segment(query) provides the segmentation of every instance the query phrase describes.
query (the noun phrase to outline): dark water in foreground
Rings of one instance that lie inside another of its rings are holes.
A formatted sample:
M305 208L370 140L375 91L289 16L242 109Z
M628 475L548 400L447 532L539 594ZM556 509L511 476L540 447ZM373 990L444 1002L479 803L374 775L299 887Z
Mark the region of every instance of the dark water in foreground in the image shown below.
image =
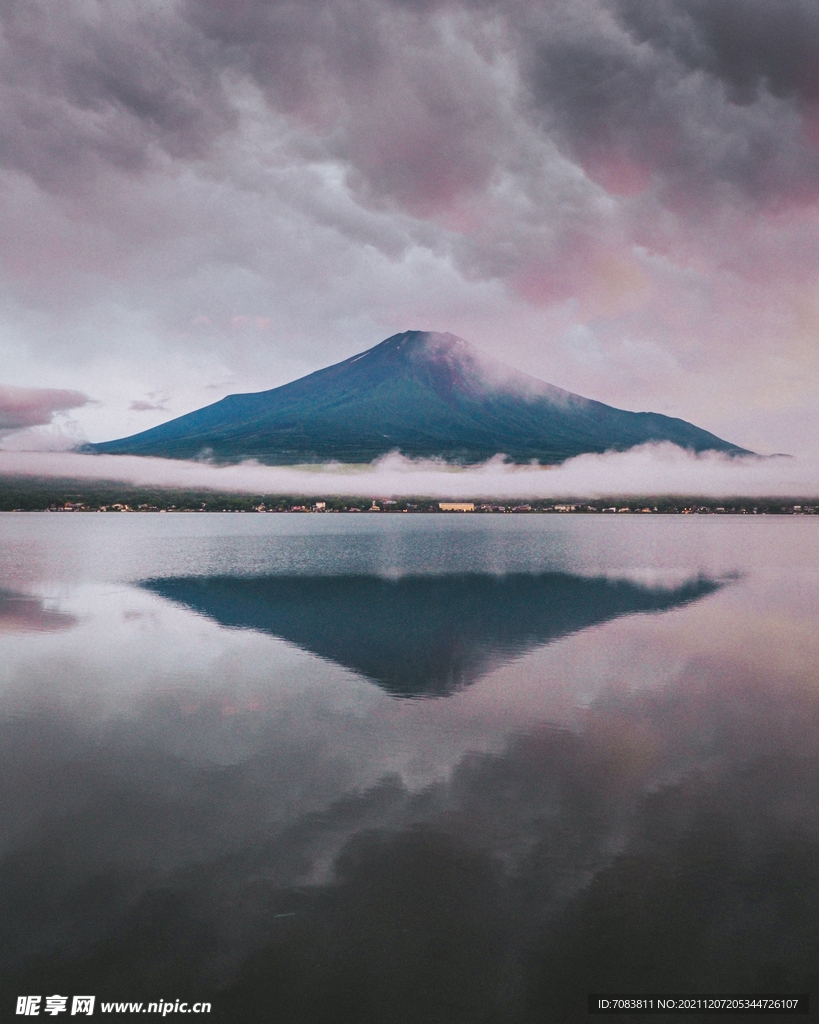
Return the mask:
M20 994L95 994L98 1000L212 1000L212 1020L384 1024L522 1024L587 1020L588 992L819 992L819 522L806 518L85 515L3 514L0 522L0 1020L11 1019Z

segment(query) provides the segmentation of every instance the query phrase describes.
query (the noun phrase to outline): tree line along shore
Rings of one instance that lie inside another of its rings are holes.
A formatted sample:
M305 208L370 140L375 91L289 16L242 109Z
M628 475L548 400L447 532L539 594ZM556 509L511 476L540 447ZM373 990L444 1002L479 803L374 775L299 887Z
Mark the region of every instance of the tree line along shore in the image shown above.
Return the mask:
M518 514L624 514L819 515L819 498L772 497L766 498L641 495L614 495L599 499L564 497L517 499L478 496L474 498L341 496L219 492L204 490L128 486L113 482L86 482L24 479L0 479L0 511L13 512L197 513L202 512L258 513L400 513L469 514L505 513Z

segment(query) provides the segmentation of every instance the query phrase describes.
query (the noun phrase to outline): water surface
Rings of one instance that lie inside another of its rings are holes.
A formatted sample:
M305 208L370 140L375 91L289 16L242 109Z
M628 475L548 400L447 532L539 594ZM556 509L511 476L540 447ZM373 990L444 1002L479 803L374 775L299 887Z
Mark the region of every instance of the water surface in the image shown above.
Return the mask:
M0 514L0 957L6 1013L17 994L91 991L101 999L212 999L217 1018L234 1021L511 1022L582 1020L589 991L816 991L819 959L819 524L808 518L698 517Z

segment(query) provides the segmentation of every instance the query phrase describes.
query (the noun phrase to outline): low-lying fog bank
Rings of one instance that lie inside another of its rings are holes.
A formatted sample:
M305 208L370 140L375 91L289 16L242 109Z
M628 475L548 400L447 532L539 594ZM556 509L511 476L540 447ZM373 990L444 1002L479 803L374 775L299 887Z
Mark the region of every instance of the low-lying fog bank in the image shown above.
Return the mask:
M557 466L512 465L498 456L477 467L462 468L434 460L410 460L396 453L365 465L328 464L278 467L249 462L221 467L205 461L186 461L124 456L97 456L68 452L0 452L0 477L58 478L82 481L116 481L136 486L200 488L226 492L301 495L363 495L380 498L413 495L448 498L540 498L566 496L596 498L612 495L790 496L802 498L819 494L819 461L784 457L734 457L710 453L696 455L668 444L643 446L624 452L582 455Z

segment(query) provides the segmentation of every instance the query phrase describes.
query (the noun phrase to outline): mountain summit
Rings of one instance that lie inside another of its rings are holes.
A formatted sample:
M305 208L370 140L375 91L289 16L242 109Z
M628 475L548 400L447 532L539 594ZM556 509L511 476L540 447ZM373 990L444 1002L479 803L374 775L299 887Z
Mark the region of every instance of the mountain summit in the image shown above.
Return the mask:
M450 334L409 331L391 337L363 353L272 390L256 393L231 395L211 405L130 437L85 447L89 452L189 459L206 455L223 462L252 458L271 465L334 461L364 463L395 450L409 457L436 457L462 464L475 464L501 453L515 462L557 463L582 453L624 450L643 443L667 441L693 451L713 450L738 454L750 453L685 421L654 413L630 413L562 390L487 357L465 341Z

